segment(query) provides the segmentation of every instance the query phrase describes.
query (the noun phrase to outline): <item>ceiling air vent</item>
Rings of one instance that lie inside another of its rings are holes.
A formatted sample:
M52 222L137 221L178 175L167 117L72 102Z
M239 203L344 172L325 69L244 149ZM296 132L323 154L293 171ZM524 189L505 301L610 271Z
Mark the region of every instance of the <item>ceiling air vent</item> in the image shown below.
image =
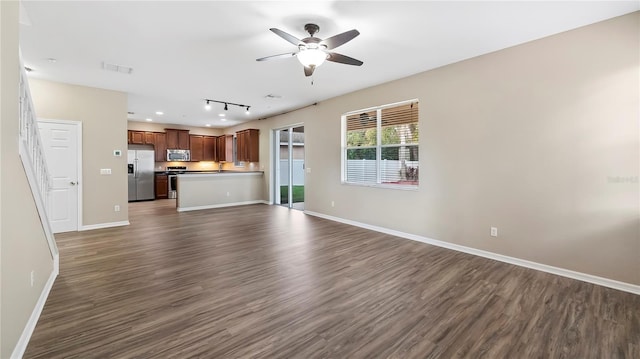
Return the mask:
M133 68L115 64L111 64L106 62L102 62L102 67L104 70L116 72L126 74L131 74L133 70Z
M265 96L264 95L265 99L272 100L278 100L282 98L282 96L280 95L273 94L269 94Z

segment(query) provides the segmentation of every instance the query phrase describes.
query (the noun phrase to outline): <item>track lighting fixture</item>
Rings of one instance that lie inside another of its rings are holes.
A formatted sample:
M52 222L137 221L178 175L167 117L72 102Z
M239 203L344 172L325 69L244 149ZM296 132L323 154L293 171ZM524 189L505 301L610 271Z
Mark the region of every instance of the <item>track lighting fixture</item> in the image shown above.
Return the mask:
M220 101L211 99L205 99L207 98L203 99L205 102L205 108L207 111L211 110L211 103L217 103L224 104L224 110L227 111L230 104L231 105L239 107L247 109L246 110L245 114L249 115L250 113L250 107L252 107L248 105L229 102L224 101Z

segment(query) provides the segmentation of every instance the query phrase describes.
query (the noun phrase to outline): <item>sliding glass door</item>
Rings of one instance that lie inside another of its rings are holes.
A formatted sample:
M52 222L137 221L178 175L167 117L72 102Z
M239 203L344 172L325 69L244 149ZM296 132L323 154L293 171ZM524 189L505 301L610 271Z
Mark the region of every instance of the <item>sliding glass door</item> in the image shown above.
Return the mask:
M275 203L286 207L300 210L304 210L304 180L305 168L304 159L305 155L304 146L304 126L296 126L274 130L274 156L276 171L274 171L274 182Z

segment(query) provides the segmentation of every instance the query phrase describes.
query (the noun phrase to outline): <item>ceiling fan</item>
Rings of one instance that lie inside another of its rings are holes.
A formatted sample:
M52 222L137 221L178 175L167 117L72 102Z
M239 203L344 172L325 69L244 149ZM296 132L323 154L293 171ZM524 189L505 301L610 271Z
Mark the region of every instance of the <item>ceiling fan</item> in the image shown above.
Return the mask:
M286 58L296 56L300 62L304 67L305 76L311 76L316 68L322 64L325 60L328 61L350 65L361 66L363 62L353 58L337 53L329 51L338 47L353 39L360 34L356 29L350 30L323 40L314 36L319 30L319 26L315 24L306 24L304 28L311 35L303 39L299 39L283 31L276 28L270 28L272 32L298 47L298 51L259 58L255 61L262 61L280 58Z

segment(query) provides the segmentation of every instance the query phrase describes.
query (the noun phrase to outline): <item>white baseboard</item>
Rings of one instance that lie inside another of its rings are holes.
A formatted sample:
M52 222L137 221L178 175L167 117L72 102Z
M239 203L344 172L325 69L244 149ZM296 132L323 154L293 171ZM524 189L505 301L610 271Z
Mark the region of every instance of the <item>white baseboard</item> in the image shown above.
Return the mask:
M49 294L52 288L56 278L59 273L59 258L57 254L53 257L53 268L49 278L48 279L43 288L39 298L23 331L11 355L10 359L18 359L22 358L41 314Z
M218 204L201 206L187 207L178 207L177 210L178 212L182 212L199 210L219 208L237 206L245 205L260 204L268 204L268 201L260 200L255 200L251 201L237 202L230 203Z
M103 223L88 225L84 225L78 230L82 231L99 229L115 227L131 225L129 221L120 221L118 222L113 222Z
M305 210L304 213L314 216L346 224L408 239L478 256L549 273L582 281L602 286L635 294L640 296L640 285L636 285L566 269L508 256L473 248L416 235L386 228L367 224L320 213Z

